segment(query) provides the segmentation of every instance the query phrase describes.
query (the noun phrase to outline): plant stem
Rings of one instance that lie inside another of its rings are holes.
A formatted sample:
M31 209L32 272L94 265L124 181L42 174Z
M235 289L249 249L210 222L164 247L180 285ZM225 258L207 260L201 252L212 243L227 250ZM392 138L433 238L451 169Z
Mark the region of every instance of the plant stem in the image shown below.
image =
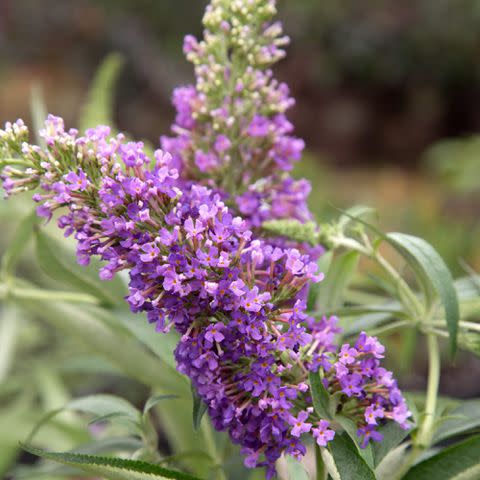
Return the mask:
M16 299L37 300L44 300L85 303L97 305L100 303L98 299L92 295L80 293L72 292L52 291L40 289L24 289L14 288L9 291L12 298Z
M406 460L393 478L396 480L401 480L405 474L409 471L411 467L422 452L430 446L433 433L433 428L435 420L440 374L440 353L436 334L432 332L427 332L427 343L429 359L429 365L428 380L424 416L412 449Z
M466 330L470 330L478 332L480 332L480 323L473 322L467 321L460 321L459 323L459 327L464 329ZM436 320L431 322L431 325L438 326L444 326L446 321L442 320Z
M369 244L364 245L353 239L345 237L343 236L335 236L329 239L331 243L335 248L344 247L358 252L364 255L378 264L390 278L390 279L395 286L398 292L399 298L406 310L411 316L414 321L419 321L423 318L424 310L422 304L418 298L407 283L391 264Z
M411 289L406 282L390 263L382 256L377 251L373 251L370 257L378 263L389 276L398 290L399 295L399 299L403 304L407 311L410 311L415 320L420 320L424 312L423 306L416 295Z
M45 300L70 302L79 303L85 303L97 305L101 302L98 299L92 295L79 292L71 292L41 289L37 288L26 288L23 286L14 286L12 278L7 278L5 283L0 284L0 300L4 300L8 298L26 300Z
M396 330L401 329L404 327L412 326L411 322L410 322L406 320L401 320L399 321L393 322L382 327L379 327L375 329L368 330L369 334L370 335L375 336L387 333L391 333L391 332Z
M474 322L464 321L460 321L459 324L460 327L465 329L472 330L478 332L480 332L480 324Z
M419 433L416 440L416 444L423 449L428 448L430 444L433 432L433 426L434 426L440 376L440 355L437 337L434 333L427 333L427 343L429 362L428 382L427 387L425 408L424 417L419 429Z

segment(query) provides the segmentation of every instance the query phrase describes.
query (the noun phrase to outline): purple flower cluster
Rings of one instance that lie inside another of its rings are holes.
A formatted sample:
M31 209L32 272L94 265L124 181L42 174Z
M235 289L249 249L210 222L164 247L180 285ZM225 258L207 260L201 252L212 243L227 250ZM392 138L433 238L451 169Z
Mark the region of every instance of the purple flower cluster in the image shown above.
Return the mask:
M259 227L263 221L282 218L294 218L304 222L310 218L306 203L310 188L307 180L295 181L288 173L300 158L304 147L304 141L292 136L293 126L286 117L286 111L295 104L290 96L288 86L275 80L269 67L284 56L283 46L288 43L288 38L282 36L281 24L271 22L276 11L274 1L256 0L246 2L220 0L211 2L204 19L205 31L204 40L199 42L190 35L185 38L184 49L187 59L195 65L196 84L177 88L172 97L177 113L175 123L172 128L173 137L161 137L162 148L173 155L173 161L181 176L225 192L232 200L231 204L255 227Z
M248 467L267 466L267 478L275 476L275 462L284 452L299 458L307 451L301 437L309 433L322 448L332 440L339 425L319 417L312 407L308 381L309 372L321 371L326 389L338 400L338 410L356 423L363 446L381 437L375 427L390 419L405 427L410 413L392 375L379 364L384 350L377 340L362 333L355 344L336 347L335 338L340 331L334 317L316 320L306 315L306 298L309 284L323 279L317 271L318 250L283 240L258 237L258 228L268 219L293 218L304 221L311 217L305 202L311 188L307 180L295 181L288 173L304 148L303 141L292 136L293 127L285 115L294 102L286 85L276 81L269 67L284 56L283 46L288 43L279 24L273 22L275 0L212 0L204 18L205 38L200 42L188 35L183 46L188 59L195 65L196 85L177 88L172 99L177 112L172 137L161 137L162 147L150 159L140 142L128 142L122 134L112 138L109 127L97 127L80 136L76 130L66 130L62 119L50 115L41 133L48 147L44 149L28 143L28 130L20 120L0 131L0 156L9 160L1 175L7 196L40 187L34 197L39 215L50 219L58 208L63 210L57 225L77 240L78 263L87 264L94 255L105 261L99 276L106 281L122 270L129 271L129 305L133 312L144 312L160 333L173 328L182 336L174 353L179 371L188 376L207 407L216 429L228 432L233 442L240 444Z
M8 195L40 186L41 192L34 194L39 214L50 219L56 209L68 209L58 220L59 227L76 238L79 263L86 264L93 255L106 262L99 273L105 281L121 270L127 270L130 276L128 302L133 312L146 312L148 319L162 332L174 327L182 336L175 352L178 370L189 376L204 402L217 430L228 430L232 440L242 446L247 467L266 466L269 478L275 474L275 462L283 452L300 458L306 451L301 436L310 432L320 446L324 446L333 438L335 426L313 412L307 380L309 371L323 370L327 388L339 398L339 408L357 423L364 444L379 438L374 426L390 418L405 426L409 412L391 374L379 365L384 349L375 339L362 334L353 347L344 344L338 353L334 337L339 331L334 318L317 321L306 315L305 298L309 283L322 280L315 263L309 255L278 242L256 238L249 228L252 223L234 215L219 193L181 178L171 155L158 150L153 159L148 158L141 143L127 142L122 135L111 139L108 127L93 128L80 138L75 130L66 131L61 118L50 116L42 133L47 143L45 150L27 143L28 132L21 122L0 131L0 146L11 154L22 153L18 163L3 170L4 187Z
M332 394L340 392L344 394L345 403L342 409L342 413L355 421L358 427L358 436L362 439L361 443L362 447L366 447L370 440L381 441L382 435L375 429L386 419L395 420L402 428L409 429L409 424L407 420L411 414L394 378L392 373L381 366L380 361L384 355L384 348L375 337L367 336L365 332L362 332L353 347L348 344L342 345L341 349L332 359L332 364L323 365L325 370L324 385Z

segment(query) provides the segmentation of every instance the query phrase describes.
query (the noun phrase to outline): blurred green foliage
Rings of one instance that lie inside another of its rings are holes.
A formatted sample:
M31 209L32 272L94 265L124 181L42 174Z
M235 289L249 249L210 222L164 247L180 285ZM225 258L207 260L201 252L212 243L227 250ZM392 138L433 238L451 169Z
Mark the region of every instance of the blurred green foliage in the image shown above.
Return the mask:
M445 187L449 188L455 192L460 194L469 193L480 193L480 136L474 136L464 139L455 139L442 141L434 145L426 152L425 157L426 167L437 175Z

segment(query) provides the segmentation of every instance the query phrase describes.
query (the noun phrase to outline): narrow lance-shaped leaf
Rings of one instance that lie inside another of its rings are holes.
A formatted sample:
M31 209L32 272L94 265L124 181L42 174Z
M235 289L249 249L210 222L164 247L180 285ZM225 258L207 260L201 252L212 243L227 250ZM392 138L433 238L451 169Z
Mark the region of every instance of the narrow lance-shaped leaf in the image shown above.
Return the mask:
M110 54L103 62L99 68L93 81L88 96L88 98L83 109L80 120L80 129L85 130L100 125L113 125L113 97L115 84L124 62L122 56L118 54Z
M476 429L480 428L480 399L465 400L456 408L448 412L449 418L443 422L435 433L433 438L434 444L448 438Z
M179 398L178 395L157 395L149 398L145 404L143 411L143 415L145 416L151 409L159 403L165 400L168 400L175 399Z
M135 339L115 331L101 319L110 312L98 308L86 309L80 309L63 302L40 301L23 299L21 306L32 312L39 315L56 328L76 338L87 346L93 351L109 361L131 377L151 387L157 387L163 392L170 392L174 394L186 394L188 391L186 383L178 380L182 378L180 374L167 368L161 360L142 348Z
M353 420L342 415L335 415L334 420L342 426L345 431L345 434L349 437L353 445L356 449L359 456L363 459L370 469L374 470L373 469L375 465L373 448L370 442L365 448L361 448L359 442L359 438L357 434L357 427Z
M205 404L199 396L194 386L192 384L192 389L193 411L192 409L193 424L196 431L200 426L202 418L205 413L207 409L207 405Z
M341 254L335 257L330 265L324 281L319 284L317 300L317 306L325 311L335 309L342 306L343 298L346 290L358 265L359 258L359 254L354 251Z
M95 417L92 423L109 420L115 417L123 417L128 420L131 424L140 425L140 412L131 404L122 398L113 395L99 394L77 398L69 402L60 408L57 408L46 413L35 425L27 439L27 443L30 443L37 434L41 428L59 414L68 410L91 414Z
M293 458L294 457L287 456L286 459L289 480L309 480L309 477L304 467L301 462Z
M39 222L35 212L33 212L23 218L19 225L11 241L2 258L1 265L1 272L3 277L12 274L21 256L28 244L28 243L32 236L34 227Z
M364 459L360 456L358 451L352 440L345 434L337 434L331 443L329 443L329 450L333 458L341 479L342 480L375 480L375 476L373 471L367 464Z
M66 409L74 410L91 414L97 417L101 417L113 414L122 414L134 421L138 421L139 419L140 413L131 403L124 399L113 395L103 394L99 394L97 395L91 395L74 399L65 406Z
M115 419L119 418L128 422L130 422L130 421L123 412L112 412L112 413L100 416L94 418L87 423L90 425L92 425L100 423L108 422Z
M157 356L163 361L168 369L175 373L180 378L185 378L185 383L188 383L185 377L177 373L174 355L174 351L179 340L177 332L172 331L167 334L160 335L155 330L155 325L147 322L142 316L125 311L115 313L116 320L129 330L135 338L145 345Z
M400 444L409 434L409 430L402 429L398 424L392 421L390 421L377 429L383 436L382 442L374 442L373 449L375 466L378 466L388 453Z
M309 372L309 380L311 391L312 398L314 407L317 414L323 419L331 419L332 417L330 396L322 381L318 372Z
M77 468L91 475L100 476L108 480L162 480L166 479L181 480L199 480L198 478L188 474L167 469L154 464L144 462L111 457L104 457L80 454L70 453L47 452L31 446L25 445L21 447L30 453L46 459Z
M309 311L313 311L318 304L318 297L320 290L321 283L315 282L317 283L312 283L309 287L308 296L307 307ZM333 257L333 251L329 251L322 254L317 263L318 265L318 271L323 273L329 270ZM318 308L323 308L320 304Z
M364 220L368 218L376 216L377 212L374 208L368 206L362 205L356 205L343 212L341 216L338 221L338 226L344 231L348 230L350 227L359 225L359 220Z
M61 479L68 478L77 478L81 472L77 468L59 463L48 462L31 465L19 465L11 472L16 480L29 480L34 479L45 480L61 478ZM139 438L129 437L112 437L114 438L96 439L77 448L75 453L96 455L101 454L109 454L120 451L132 454L136 451L142 448L142 442Z
M478 480L480 477L480 435L477 435L449 448L444 449L439 453L415 465L406 475L403 480L431 480L435 479L448 480Z
M15 360L15 351L20 328L19 327L19 312L15 307L15 306L8 303L2 305L2 310L0 313L0 384L6 379Z
M56 280L76 288L97 298L106 305L113 306L122 299L110 294L108 290L100 280L91 278L81 267L66 259L65 249L54 240L41 230L37 228L36 235L36 248L38 261L42 269L51 277Z
M438 295L443 306L450 337L450 351L453 356L456 353L459 316L459 307L458 300L451 273L441 257L431 245L422 239L409 235L398 233L391 233L387 235L388 241L402 254L416 273L427 295L433 290Z

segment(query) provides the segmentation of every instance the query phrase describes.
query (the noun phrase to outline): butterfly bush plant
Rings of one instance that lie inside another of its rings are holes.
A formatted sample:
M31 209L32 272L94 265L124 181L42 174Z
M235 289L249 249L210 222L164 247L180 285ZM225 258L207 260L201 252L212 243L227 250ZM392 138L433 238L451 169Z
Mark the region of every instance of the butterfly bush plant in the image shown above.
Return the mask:
M452 356L458 345L474 351L480 324L461 319L457 291L449 272L432 247L419 238L401 234L383 234L367 222L371 210L359 207L343 213L336 223L316 224L307 206L310 182L293 178L290 171L303 154L304 142L295 137L287 113L294 103L285 84L275 79L271 67L284 57L288 40L277 21L274 0L212 0L204 16L204 38L185 37L184 53L195 69L195 84L179 87L172 93L176 116L169 135L161 136L161 149L154 150L102 124L82 132L67 128L61 118L49 115L36 143L22 120L7 124L0 134L3 187L7 198L32 191L37 214L75 239L78 264L86 266L95 260L100 280L107 282L118 276L128 281L128 292L123 301L151 327L147 336L137 336L143 344L163 346L162 335L173 339L175 369L189 379L194 396L194 423L200 425L202 412L209 412L202 422L211 465L206 471L194 461L168 460L158 450L155 430L147 411L162 397L151 398L136 432L147 444L130 459L44 452L26 445L31 452L109 478L150 474L149 478L195 478L163 467L165 462L205 478L236 478L218 445L226 440L208 430L209 423L238 447L248 469L263 468L260 478L274 478L284 472L283 456L301 461L309 449L316 451L316 466L309 469L319 479L428 478L450 457L465 455L480 442L476 436L425 459L442 423L438 397L440 366L439 338L448 337ZM416 329L425 335L429 361L429 378L425 399L406 401L392 372L386 368L388 352L376 336L404 329ZM382 277L376 301L348 297L348 274L364 256ZM166 351L158 360L157 379L140 381L167 394L184 392L182 379L178 388L161 379L176 375L164 367ZM411 270L407 278L382 255L382 243L397 251ZM12 298L25 297L25 284L9 277L7 292ZM47 302L86 301L91 297L66 298L63 291ZM30 287L32 301L48 298ZM129 349L119 338L118 349Z

